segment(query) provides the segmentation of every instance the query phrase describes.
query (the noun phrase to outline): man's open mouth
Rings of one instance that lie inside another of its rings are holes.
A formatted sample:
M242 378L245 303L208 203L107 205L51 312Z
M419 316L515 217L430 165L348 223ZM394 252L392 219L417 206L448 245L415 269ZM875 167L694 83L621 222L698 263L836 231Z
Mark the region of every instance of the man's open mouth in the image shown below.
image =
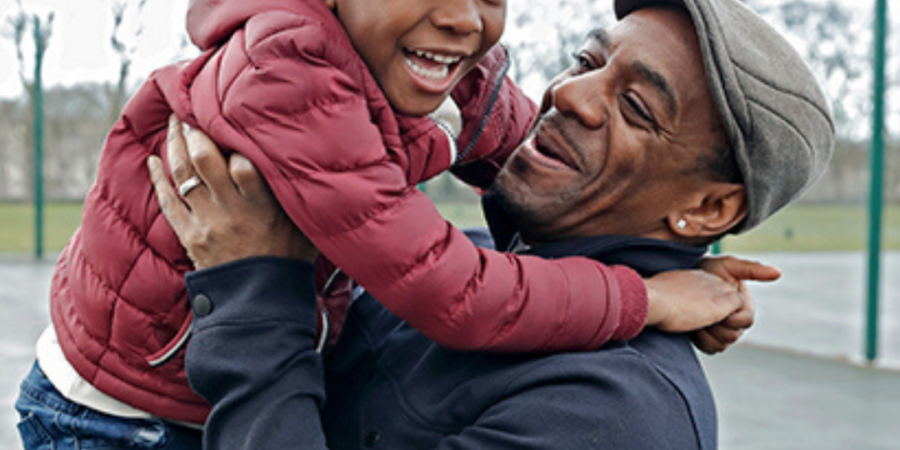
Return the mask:
M550 132L545 125L539 128L534 140L534 145L537 152L546 157L570 168L577 171L578 169L574 161L570 152L562 148L561 139Z

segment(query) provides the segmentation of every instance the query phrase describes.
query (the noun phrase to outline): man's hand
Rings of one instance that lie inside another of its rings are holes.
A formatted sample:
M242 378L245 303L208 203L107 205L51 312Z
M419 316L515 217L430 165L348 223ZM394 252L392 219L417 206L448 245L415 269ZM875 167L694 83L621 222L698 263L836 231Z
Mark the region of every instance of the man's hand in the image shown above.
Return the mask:
M153 155L146 161L161 209L197 268L205 268L253 256L273 256L295 258L313 261L318 254L317 250L288 218L256 169L245 157L235 153L227 161L214 143L200 131L190 130L185 134L181 122L172 116L168 130L167 157L173 180L183 193L183 199L168 180L162 161ZM190 187L189 178L197 176L201 184Z
M649 307L647 324L669 332L679 332L696 331L692 337L695 344L705 353L716 353L725 349L739 338L745 329L752 326L754 314L752 301L743 283L744 280L773 281L781 277L778 269L755 262L729 257L706 258L701 264L701 270L666 272L645 280L648 289Z

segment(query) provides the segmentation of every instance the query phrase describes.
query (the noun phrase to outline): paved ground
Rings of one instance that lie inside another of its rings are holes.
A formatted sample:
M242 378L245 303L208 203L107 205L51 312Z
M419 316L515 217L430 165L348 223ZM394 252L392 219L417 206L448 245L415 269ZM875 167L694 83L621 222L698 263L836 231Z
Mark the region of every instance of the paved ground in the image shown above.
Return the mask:
M720 448L726 450L884 450L900 448L900 372L869 369L832 360L814 358L785 352L742 345L716 357L704 358L703 362L716 397L720 421Z
M47 309L47 294L52 265L47 264L19 263L0 261L0 303L2 310L0 317L0 360L5 361L0 366L0 449L5 450L21 449L15 425L17 416L13 408L18 389L18 383L29 370L34 359L34 342L49 321Z
M846 361L858 361L862 342L863 256L853 254L772 254L760 258L780 266L785 272L784 280L772 286L753 286L752 292L759 305L756 327L745 337L743 344L722 355L703 359L718 402L720 417L720 448L724 450L875 450L900 448L900 372L890 369L900 369L900 288L896 281L900 268L900 252L885 257L882 356L879 369L865 368ZM0 360L0 439L0 450L21 449L15 429L16 417L12 409L19 381L29 368L33 358L33 342L47 323L47 290L53 265L0 259Z

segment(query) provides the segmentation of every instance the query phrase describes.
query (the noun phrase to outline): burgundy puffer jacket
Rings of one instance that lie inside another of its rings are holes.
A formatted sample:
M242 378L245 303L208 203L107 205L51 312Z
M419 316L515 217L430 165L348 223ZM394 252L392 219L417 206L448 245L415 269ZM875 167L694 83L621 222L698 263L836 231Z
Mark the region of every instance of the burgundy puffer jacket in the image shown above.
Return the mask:
M168 117L171 113L208 134L223 148L242 152L259 168L287 213L325 255L390 309L439 343L452 348L503 351L591 349L611 339L631 338L643 326L647 300L639 276L625 268L611 268L580 258L546 261L478 249L443 219L426 196L415 185L453 166L469 181L485 185L527 132L536 109L504 75L507 65L505 50L495 48L453 93L466 123L454 161L453 145L431 119L397 117L336 20L321 0L194 0L188 17L193 41L208 51L196 60L156 71L134 96L105 143L97 180L86 199L83 222L63 253L52 282L51 313L65 355L80 375L105 393L160 417L201 423L208 407L189 387L183 369L183 347L192 324L182 276L193 267L159 209L144 165L148 155L164 153Z

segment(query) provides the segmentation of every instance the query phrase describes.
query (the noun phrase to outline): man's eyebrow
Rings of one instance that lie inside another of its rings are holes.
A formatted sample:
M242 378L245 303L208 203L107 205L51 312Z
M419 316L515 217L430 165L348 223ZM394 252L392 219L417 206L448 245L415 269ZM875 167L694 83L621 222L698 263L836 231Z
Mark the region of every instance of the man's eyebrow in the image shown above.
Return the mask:
M648 83L653 86L662 97L671 116L676 116L678 111L678 105L674 91L671 86L666 77L639 60L636 60L631 63L632 68Z
M609 34L607 30L603 28L598 28L591 31L588 35L588 39L596 41L602 48L607 49L611 48L611 40Z
M673 116L677 115L678 109L678 105L674 91L671 86L666 77L646 64L640 61L634 61L631 66L639 75L645 81L654 87L663 98L669 113ZM608 31L604 28L598 28L591 31L588 35L588 39L597 42L598 45L605 50L609 50L612 46L612 39Z

